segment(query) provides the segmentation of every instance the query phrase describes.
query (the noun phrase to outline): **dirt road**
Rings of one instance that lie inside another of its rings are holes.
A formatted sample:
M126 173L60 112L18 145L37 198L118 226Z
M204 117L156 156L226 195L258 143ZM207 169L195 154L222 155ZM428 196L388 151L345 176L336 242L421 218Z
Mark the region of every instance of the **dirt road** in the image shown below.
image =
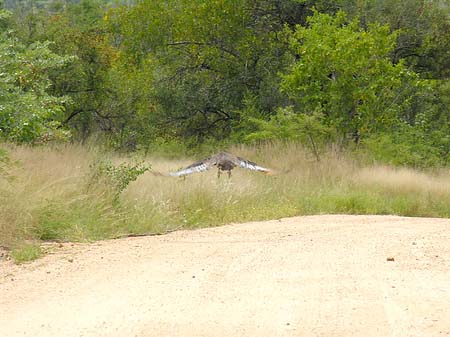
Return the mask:
M17 266L7 261L0 262L0 337L27 336L93 336L234 336L377 336L450 336L450 220L385 216L359 216L327 215L294 218L265 222L258 222L191 231L181 231L162 236L131 238L91 244L65 245L44 258L27 265Z

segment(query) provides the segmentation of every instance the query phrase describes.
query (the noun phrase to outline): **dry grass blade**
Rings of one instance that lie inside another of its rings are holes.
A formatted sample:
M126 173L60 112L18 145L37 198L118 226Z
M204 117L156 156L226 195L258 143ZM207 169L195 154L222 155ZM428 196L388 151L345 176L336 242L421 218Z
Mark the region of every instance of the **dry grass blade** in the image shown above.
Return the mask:
M172 160L153 157L146 157L144 162L151 165L151 169L129 184L119 197L119 202L114 203L107 185L98 184L91 188L85 188L92 169L91 164L105 158L117 164L129 160L115 155L100 155L98 151L77 146L68 146L57 149L4 146L10 154L12 164L7 167L7 179L5 173L0 179L0 246L16 247L26 240L92 240L142 234L163 233L181 228L192 228L217 225L234 222L270 219L295 215L324 213L395 214L401 215L450 217L450 170L430 172L384 166L363 167L340 153L330 151L318 162L298 144L267 144L258 147L236 146L228 150L232 153L251 160L271 169L266 176L238 168L234 170L231 179L217 179L217 171L211 170L182 179L170 178L166 173L188 165L196 159Z

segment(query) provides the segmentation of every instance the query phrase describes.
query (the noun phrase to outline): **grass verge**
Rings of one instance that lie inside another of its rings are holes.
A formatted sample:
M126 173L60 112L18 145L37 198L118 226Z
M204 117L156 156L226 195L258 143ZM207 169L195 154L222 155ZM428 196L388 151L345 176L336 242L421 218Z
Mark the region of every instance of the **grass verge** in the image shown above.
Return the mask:
M60 148L34 148L3 145L3 153L8 153L8 159L2 161L0 173L0 246L9 247L15 260L20 262L39 257L41 253L37 244L30 245L25 242L54 241L90 241L132 234L161 233L181 228L194 228L219 225L229 223L271 219L299 215L334 213L361 214L393 214L411 216L450 217L450 170L419 171L411 169L372 165L368 166L331 151L318 162L312 158L297 144L270 144L259 147L234 147L230 151L277 171L276 175L272 176L236 169L231 179L224 177L217 179L215 170L193 175L184 179L155 175L148 171L142 171L127 182L126 188L118 195L111 189L115 182L101 179L91 182L100 161L108 160L120 167L133 161L129 158L101 154L97 150L74 146L67 146ZM191 163L195 158L178 160L147 157L142 159L156 171L163 172L172 171ZM113 171L113 176L121 176L121 171Z
M29 244L23 243L18 247L13 248L11 252L11 256L16 263L19 264L31 261L36 259L42 256L43 254L41 247L37 244Z

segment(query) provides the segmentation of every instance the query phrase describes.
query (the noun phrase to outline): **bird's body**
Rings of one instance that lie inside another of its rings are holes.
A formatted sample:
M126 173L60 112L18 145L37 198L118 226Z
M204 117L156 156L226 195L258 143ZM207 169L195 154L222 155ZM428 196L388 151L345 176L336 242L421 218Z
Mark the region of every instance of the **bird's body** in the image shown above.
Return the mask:
M260 166L255 163L240 157L225 152L221 152L215 155L196 162L181 170L176 172L170 173L171 176L182 176L198 172L202 172L208 170L214 166L218 167L218 175L220 178L221 171L227 171L229 178L231 175L231 170L237 167L258 171L270 174L271 170Z

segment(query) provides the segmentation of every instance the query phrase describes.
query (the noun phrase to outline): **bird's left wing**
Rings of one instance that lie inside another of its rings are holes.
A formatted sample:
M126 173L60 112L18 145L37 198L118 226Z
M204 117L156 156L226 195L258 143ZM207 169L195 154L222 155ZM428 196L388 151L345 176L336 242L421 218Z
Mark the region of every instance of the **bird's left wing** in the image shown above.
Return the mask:
M194 173L201 172L208 170L212 167L211 158L208 158L194 163L183 169L176 172L170 172L169 175L178 177Z
M240 157L236 157L237 161L236 163L239 167L252 170L258 171L270 174L271 172L272 174L272 170L263 167L253 162Z

